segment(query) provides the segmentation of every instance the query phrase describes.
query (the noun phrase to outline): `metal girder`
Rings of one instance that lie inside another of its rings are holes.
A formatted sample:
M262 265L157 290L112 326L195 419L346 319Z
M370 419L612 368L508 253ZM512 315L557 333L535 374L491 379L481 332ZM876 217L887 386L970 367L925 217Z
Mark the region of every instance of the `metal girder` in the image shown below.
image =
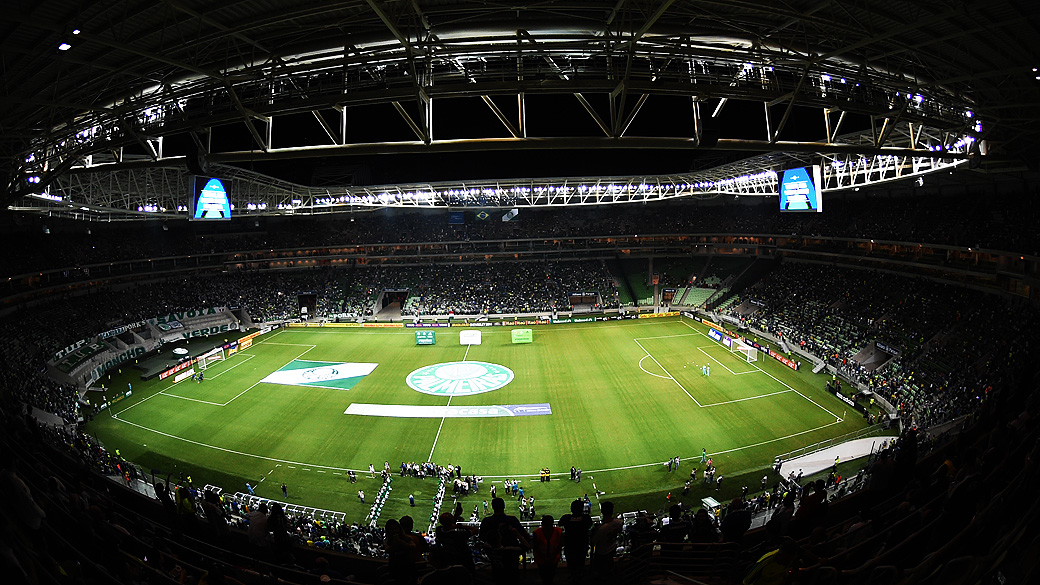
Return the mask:
M406 36L404 36L382 8L375 0L366 0L366 2L373 11L387 28L394 37L406 50L410 55L416 51Z
M339 144L340 140L335 136L335 132L325 120L319 111L312 109L312 113L330 140L334 144Z
M358 207L445 208L564 207L578 205L618 204L728 195L775 196L777 192L777 170L819 162L818 154L795 155L779 153L755 157L706 171L676 175L609 177L577 177L562 179L526 179L432 183L340 188L316 188L295 184L234 167L219 166L213 170L231 184L233 213L237 215L286 215L344 213ZM26 198L12 209L44 213L71 214L97 220L121 220L187 216L183 198L189 175L183 167L147 167L127 170L68 174L56 181L48 193ZM882 154L865 156L851 155L826 155L822 175L824 192L868 187L952 169L964 164L967 160L919 156Z
M789 118L797 99L798 94L809 74L809 70L807 67L799 80L795 89L789 94L787 106L779 124L774 132L770 136L770 142L774 142L778 139L780 134L787 122ZM769 105L774 104L771 101ZM768 104L767 111L768 113Z
M610 137L613 135L610 128L606 124L584 96L580 93L575 93L574 95L585 110L592 118L597 125L603 132L605 136Z
M521 138L522 136L516 129L505 114L501 110L493 101L490 96L482 95L481 97L484 102L496 117L503 125L513 138Z
M221 31L225 31L233 37L243 41L249 45L265 53L271 52L260 43L237 30L192 9L175 0L163 0L164 3L183 13L187 14Z
M627 131L649 97L649 94L643 94L638 98L637 102L629 114L620 125L618 129L617 136L622 137Z
M141 128L152 136L181 132L196 126L216 126L249 117L267 119L282 113L311 112L317 109L373 103L388 103L417 95L421 90L430 98L513 94L569 92L583 95L576 96L581 102L586 92L609 92L618 88L617 81L591 79L587 76L572 80L550 57L545 60L561 79L531 81L519 80L471 83L468 77L463 85L440 84L429 87L416 87L411 75L412 91L398 87L368 91L330 92L324 85L309 86L305 76L294 75L291 79L301 87L293 89L294 101L283 101L276 92L264 103L249 108L238 97L238 87L255 95L260 88L250 89L251 82L220 79L220 88L231 86L234 92L227 92L228 103L204 118L193 116L190 106L184 113L180 104L187 103L191 94L174 85L166 92L139 96L135 101L142 110L153 108L159 115L150 117L142 116ZM804 67L788 88L774 82L759 89L745 84L733 86L733 78L743 67L734 65L734 73L715 75L714 80L698 77L695 84L685 76L676 79L673 72L657 70L642 74L646 79L629 79L624 88L646 94L694 95L719 98L721 107L731 96L739 99L772 100L791 94L804 74ZM117 120L104 121L108 111L100 109L91 116L64 129L53 140L65 143L64 149L74 144L80 151L94 144L100 149L109 148L111 140L118 140L125 131ZM827 106L836 102L845 110L872 115L888 110L887 102L877 99L888 95L875 96L876 104L862 104L834 89L825 94L814 88L809 92L801 91L800 106ZM911 119L927 122L929 112L942 112L947 118L935 122L947 124L965 123L949 117L950 107L933 108L927 99L912 106ZM604 134L613 136L612 127L599 120L596 125L607 129ZM277 64L278 74L291 74L294 70ZM773 95L761 93L767 89Z
M242 119L253 138L262 150L266 153L270 148L270 128L272 118L261 116L255 112L244 107L230 83L226 83L225 88L232 99L236 108L241 115ZM259 133L253 121L254 118L266 121L268 125L268 136L266 141Z
M779 25L759 28L733 11L717 22L697 17L703 8L670 0L638 3L613 0L596 7L598 16L567 21L567 27L525 18L520 26L457 18L491 9L466 3L386 2L375 0L351 4L350 18L328 26L343 26L342 39L323 36L312 43L307 34L280 30L281 38L260 36L266 25L261 19L229 27L219 8L196 10L177 0L166 3L189 18L178 17L176 24L190 21L206 30L184 42L189 49L158 50L142 36L115 37L85 30L81 39L118 50L138 66L162 71L153 88L140 73L126 96L109 93L89 108L59 117L24 150L8 152L8 160L36 161L18 164L15 173L22 177L74 156L77 165L118 164L122 150L147 152L159 165L165 161L149 137L164 138L202 127L215 128L244 122L250 136L221 152L210 153L211 160L274 160L293 157L391 152L458 152L481 150L560 148L699 148L703 129L698 102L717 99L716 117L729 99L787 105L779 121L767 113L766 141L744 141L721 136L714 149L801 152L887 152L891 133L913 122L911 148L896 147L909 156L956 141L988 114L973 103L975 93L951 90L934 81L918 81L901 71L853 61L869 46L876 56L881 42L896 35L903 44L912 32L946 22L954 11L907 18L909 24L870 34L856 34L843 44L831 42L809 63L801 56L812 52L791 49L793 36L820 33L805 22L838 27L840 18L820 14L825 2L776 7ZM480 96L510 134L505 141L487 135L472 140L442 141L433 139L434 100ZM573 94L605 137L565 135L527 138L525 95ZM627 132L651 95L690 97L695 109L693 136L676 140L629 140ZM347 143L346 109L370 104L392 105L422 143L382 141ZM270 141L275 117L294 114L313 115L330 141L276 149ZM780 142L795 108L826 107L842 112L834 128L826 115L822 142ZM879 127L872 144L834 145L847 113L889 119ZM1 99L16 106L70 110L83 100L73 93L63 100L32 99L16 94ZM233 46L242 62L208 58L202 48L219 40ZM988 75L955 68L933 76L951 84ZM302 7L272 18L291 24L302 15L321 17L322 8ZM516 94L519 118L511 121L493 101ZM590 105L604 95L614 99L607 121ZM839 6L845 12L894 20L876 10ZM321 110L339 108L340 124L326 122ZM561 14L584 10L584 4L552 5ZM416 99L419 115L409 115L401 104ZM632 108L626 99L629 91L641 96ZM993 119L1004 104L988 104ZM824 84L824 75L833 75L834 83ZM164 33L164 23L148 34ZM263 153L249 147L249 137ZM147 14L142 4L134 14ZM329 14L347 10L337 5Z
M393 101L393 105L409 127L424 144L430 144L429 136L424 127L415 122L410 115L399 101Z

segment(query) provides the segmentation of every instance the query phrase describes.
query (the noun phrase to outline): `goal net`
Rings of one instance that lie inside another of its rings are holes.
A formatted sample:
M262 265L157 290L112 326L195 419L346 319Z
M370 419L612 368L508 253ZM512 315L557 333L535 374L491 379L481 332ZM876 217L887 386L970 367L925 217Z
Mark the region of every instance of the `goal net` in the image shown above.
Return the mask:
M226 356L225 351L223 347L218 347L198 358L198 364L199 370L205 370L213 363L225 360Z
M741 354L748 363L756 362L758 358L758 349L752 346L746 344L736 339L732 339L731 352L734 353Z

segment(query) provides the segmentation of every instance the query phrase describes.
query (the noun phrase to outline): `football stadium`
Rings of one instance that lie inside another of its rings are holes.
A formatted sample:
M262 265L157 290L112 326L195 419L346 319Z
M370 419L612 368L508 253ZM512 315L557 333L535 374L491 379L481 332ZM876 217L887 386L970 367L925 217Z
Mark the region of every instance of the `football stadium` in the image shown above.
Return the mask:
M36 584L373 584L947 584L1032 583L1039 579L1037 386L1035 329L1040 325L1040 158L1040 6L1017 0L986 4L648 1L519 3L354 0L333 3L43 0L0 7L0 175L3 185L1 298L3 581Z

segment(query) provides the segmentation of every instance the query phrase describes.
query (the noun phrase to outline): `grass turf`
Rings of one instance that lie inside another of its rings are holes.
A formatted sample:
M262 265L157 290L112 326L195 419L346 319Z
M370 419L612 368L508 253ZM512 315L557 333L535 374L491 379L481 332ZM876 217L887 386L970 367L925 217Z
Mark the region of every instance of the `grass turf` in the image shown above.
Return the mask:
M480 493L462 499L467 515L488 496L489 482L520 478L527 494L536 498L537 513L564 514L573 498L601 490L623 510L664 508L666 492L677 496L705 447L726 479L721 495L696 481L687 502L694 504L706 495L731 497L746 482L754 493L769 468L774 455L860 429L866 424L856 414L839 421L847 407L822 389L827 377L790 369L761 353L753 365L708 338L702 324L678 317L534 327L534 344L513 345L509 327L483 327L481 346L459 346L459 328L437 329L437 345L416 347L414 329L287 329L259 338L251 348L207 369L205 382L134 381L134 395L95 417L87 429L129 460L172 476L192 475L195 484L214 483L229 491L244 491L248 480L261 496L283 501L280 484L287 483L290 503L346 512L348 520L363 520L381 483L366 472L370 463L380 469L386 460L395 472L402 461L461 465L463 473L485 477ZM491 418L392 418L343 414L351 403L445 406L449 398L412 391L405 382L407 375L421 366L466 360L501 364L516 374L511 383L493 392L451 398L451 406L550 403L552 415ZM377 367L350 389L270 384L260 380L296 360L378 363ZM397 478L383 518L410 513L423 528L431 512L436 479ZM540 484L537 472L547 466L562 480ZM684 459L680 471L668 473L662 462L677 455ZM581 485L568 480L571 465L584 469ZM110 387L121 387L128 379L113 375ZM358 484L348 483L347 469L357 470ZM364 505L355 496L360 488L368 495ZM415 494L416 508L408 507L408 494ZM711 376L701 374L703 364L711 364ZM444 510L453 505L449 489Z

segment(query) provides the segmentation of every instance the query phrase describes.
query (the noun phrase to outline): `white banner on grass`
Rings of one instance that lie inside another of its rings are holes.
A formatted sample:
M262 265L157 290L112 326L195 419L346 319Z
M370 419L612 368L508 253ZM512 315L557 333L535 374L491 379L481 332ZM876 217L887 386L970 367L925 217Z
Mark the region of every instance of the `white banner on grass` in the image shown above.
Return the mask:
M469 418L502 417L548 415L552 414L551 408L548 403L513 405L490 405L463 407L455 406L432 406L352 403L344 413L349 415L403 418Z

